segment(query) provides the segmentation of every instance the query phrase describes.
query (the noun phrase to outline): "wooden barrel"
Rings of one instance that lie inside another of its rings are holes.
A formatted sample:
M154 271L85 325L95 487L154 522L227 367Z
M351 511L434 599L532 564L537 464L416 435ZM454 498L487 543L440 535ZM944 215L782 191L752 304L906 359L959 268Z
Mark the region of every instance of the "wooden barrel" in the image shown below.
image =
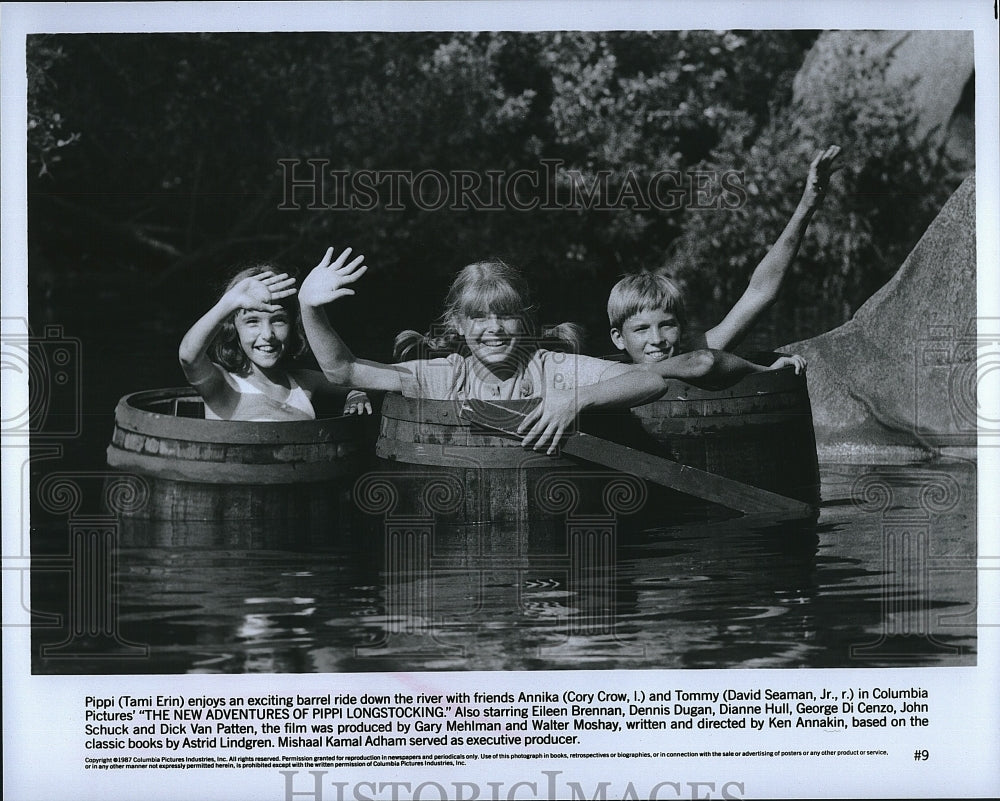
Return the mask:
M716 391L702 390L677 380L668 381L668 389L660 399L631 410L648 439L641 447L679 462L815 505L819 503L819 474L813 421L805 376L784 369L751 375L728 389Z
M383 403L380 433L375 447L380 471L361 477L353 494L357 506L388 525L433 523L437 547L459 550L466 545L474 549L515 547L537 551L566 550L567 520L612 520L616 510L636 511L642 502L642 482L570 458L554 457L522 447L518 439L473 426L460 417L460 402L424 400L387 394ZM529 402L511 401L504 406L523 410Z
M360 481L354 500L367 509L364 489L379 488L379 503L399 519L429 519L450 524L484 524L524 529L537 520L560 521L567 525L642 511L644 521L671 524L690 516L693 507L705 504L648 482L638 491L623 486L608 492L615 474L570 457L552 458L520 447L518 440L472 427L460 418L460 403L386 396L376 453L388 470L379 483ZM709 392L672 379L661 399L628 411L607 411L583 416L582 430L684 464L815 505L819 502L819 475L810 403L804 377L785 370L754 374L728 389Z
M289 422L245 422L204 420L204 403L193 389L183 388L137 392L121 399L116 409L114 433L106 454L109 466L137 475L144 499L135 499L118 511L123 516L149 520L237 522L241 520L277 520L320 519L343 513L349 504L349 489L360 469L360 425L357 416Z
M393 516L428 515L470 524L524 525L528 520L552 516L535 501L538 480L555 470L570 471L577 466L568 460L550 457L522 447L516 439L473 426L460 417L461 403L452 401L438 401L387 394L383 402L380 432L376 445L376 455L397 487L396 504L390 511ZM511 401L510 407L526 405ZM356 498L363 505L365 498Z

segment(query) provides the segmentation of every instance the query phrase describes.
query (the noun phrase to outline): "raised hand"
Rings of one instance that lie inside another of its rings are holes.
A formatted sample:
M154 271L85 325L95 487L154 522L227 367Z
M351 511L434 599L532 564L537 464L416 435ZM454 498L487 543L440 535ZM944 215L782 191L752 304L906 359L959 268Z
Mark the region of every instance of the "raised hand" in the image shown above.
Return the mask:
M364 262L364 256L358 256L348 261L353 251L349 246L334 260L334 247L329 247L322 260L309 274L303 282L299 290L300 305L314 307L324 305L344 296L354 295L355 291L348 287L368 270Z
M818 208L822 203L826 193L831 175L840 165L834 166L834 162L841 151L840 146L832 145L815 157L810 166L802 199L802 203L812 210Z
M226 294L224 301L234 309L244 309L250 311L276 312L282 308L276 301L296 294L295 279L286 273L276 274L272 271L266 271L244 279L231 288Z

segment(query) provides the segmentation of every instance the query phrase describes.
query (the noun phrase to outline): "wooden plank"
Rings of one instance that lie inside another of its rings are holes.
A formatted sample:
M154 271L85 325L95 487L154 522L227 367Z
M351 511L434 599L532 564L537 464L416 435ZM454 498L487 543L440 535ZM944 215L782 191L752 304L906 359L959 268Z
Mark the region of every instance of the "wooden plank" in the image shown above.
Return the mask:
M806 516L814 511L808 504L731 479L583 433L578 433L567 438L562 445L562 452L654 482L703 500L709 501L746 514L777 512Z
M813 507L805 503L737 481L584 433L574 433L565 438L561 445L561 452L635 476L710 502L747 514L772 513L806 517L814 513ZM527 414L482 400L466 402L461 412L464 419L520 437L515 430Z

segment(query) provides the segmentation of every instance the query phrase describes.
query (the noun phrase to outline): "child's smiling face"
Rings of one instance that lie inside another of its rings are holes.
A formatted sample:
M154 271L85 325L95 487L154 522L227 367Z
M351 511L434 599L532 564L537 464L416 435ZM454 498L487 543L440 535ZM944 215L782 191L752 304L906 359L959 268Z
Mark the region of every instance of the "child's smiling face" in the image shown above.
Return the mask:
M284 355L287 342L291 333L291 325L288 312L283 309L273 312L240 310L235 316L234 323L241 347L253 365L265 370L275 367Z
M523 330L522 320L515 316L499 316L494 313L479 312L474 316L464 316L459 319L457 327L459 332L464 338L471 355L480 363L494 372L513 370L516 362L515 356Z
M635 364L658 362L677 354L681 331L680 323L674 312L659 309L641 311L627 318L621 328L612 328L611 333L612 341L618 349L627 352Z

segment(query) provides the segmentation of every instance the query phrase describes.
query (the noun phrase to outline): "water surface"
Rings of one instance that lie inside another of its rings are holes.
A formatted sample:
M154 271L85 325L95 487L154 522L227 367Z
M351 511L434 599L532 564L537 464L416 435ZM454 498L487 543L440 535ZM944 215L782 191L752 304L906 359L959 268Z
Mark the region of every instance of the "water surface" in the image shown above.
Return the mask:
M204 523L127 527L114 536L114 560L106 566L115 607L110 618L74 612L67 571L35 569L32 606L38 612L71 610L68 620L106 620L111 630L98 637L50 624L35 629L32 667L39 673L147 673L360 672L364 671L854 667L975 664L976 587L976 471L973 462L940 462L901 466L821 465L823 506L816 524L782 524L751 518L728 519L702 511L666 525L626 518L594 523L583 533L555 532L562 544L525 547L516 533L463 531L457 542L441 531L431 552L424 552L412 531L387 540L385 527L314 526L219 528ZM35 529L34 550L39 563L67 548L67 524L53 521Z

